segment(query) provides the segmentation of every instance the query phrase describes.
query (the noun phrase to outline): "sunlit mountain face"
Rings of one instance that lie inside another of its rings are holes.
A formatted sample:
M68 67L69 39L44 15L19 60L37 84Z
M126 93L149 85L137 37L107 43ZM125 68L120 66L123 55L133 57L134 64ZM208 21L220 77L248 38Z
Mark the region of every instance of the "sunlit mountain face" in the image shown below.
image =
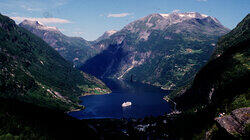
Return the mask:
M132 75L133 80L161 87L164 89L175 89L186 84L190 80L192 79L195 74L209 59L215 47L216 42L219 37L230 31L230 30L222 25L216 18L195 12L189 12L185 13L157 14L152 14L137 20L127 25L121 30L113 34L108 38L100 41L93 46L105 48L101 53L90 59L81 67L82 70L98 77L109 77L127 80L130 80Z

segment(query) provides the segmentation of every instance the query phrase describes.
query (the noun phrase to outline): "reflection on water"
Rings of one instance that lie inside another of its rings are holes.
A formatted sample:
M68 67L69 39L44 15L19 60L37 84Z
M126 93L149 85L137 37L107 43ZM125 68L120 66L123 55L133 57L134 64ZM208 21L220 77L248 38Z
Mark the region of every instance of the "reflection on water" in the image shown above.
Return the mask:
M130 114L131 106L127 106L129 107L123 107L122 110L123 114L122 114L124 118L133 118L133 114Z
M164 91L159 88L152 86L134 82L126 82L118 80L104 79L103 80L112 91L112 94L102 95L97 95L81 97L82 104L87 108L81 111L68 113L72 116L80 119L103 118L142 118L148 116L156 116L161 115L165 113L170 113L170 106L167 102L163 100L163 97L169 93L168 91ZM122 103L127 102L132 102L132 105L127 107L121 107Z

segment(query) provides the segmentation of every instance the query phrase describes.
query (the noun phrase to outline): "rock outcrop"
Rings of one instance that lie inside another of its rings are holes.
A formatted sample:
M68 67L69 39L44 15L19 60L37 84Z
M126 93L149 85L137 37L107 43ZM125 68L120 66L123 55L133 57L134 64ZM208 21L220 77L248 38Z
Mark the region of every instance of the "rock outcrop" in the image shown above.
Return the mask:
M226 131L232 135L241 135L245 133L244 130L246 126L246 125L250 123L250 107L246 107L248 108L243 108L237 109L233 111L232 111L231 115L228 115L220 117L215 118L215 119L221 128L225 129Z

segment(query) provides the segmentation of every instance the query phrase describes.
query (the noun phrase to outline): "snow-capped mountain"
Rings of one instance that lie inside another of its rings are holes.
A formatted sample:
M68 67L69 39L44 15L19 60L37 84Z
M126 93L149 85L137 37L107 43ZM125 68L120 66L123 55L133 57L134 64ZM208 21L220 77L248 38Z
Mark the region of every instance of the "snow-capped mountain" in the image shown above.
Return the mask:
M225 28L216 18L206 15L194 12L186 12L188 13L152 14L134 21L127 25L121 30L116 32L109 37L109 39L101 40L94 45L95 47L105 49L99 54L89 60L83 65L82 70L90 73L98 77L111 77L121 79L128 79L132 76L134 80L138 81L163 87L163 88L170 89L184 85L186 81L193 77L200 67L204 65L210 57L214 49L214 45L219 37L229 32L229 29Z
M29 26L35 28L39 30L52 31L56 32L60 32L59 29L58 29L55 27L50 26L46 26L42 23L38 21L25 20L19 24L21 25L19 26Z
M115 30L110 30L108 31L106 31L102 36L101 35L98 39L94 40L98 42L102 40L109 39L111 35L115 34L117 31Z
M41 38L45 41L56 50L67 60L71 62L76 66L80 66L81 65L89 58L93 56L97 53L99 52L99 50L91 46L91 42L87 41L84 39L80 37L69 37L60 32L56 27L52 27L46 26L41 23L38 21L33 21L25 20L18 25L30 31Z
M157 14L159 13L149 15L145 17L135 21L129 24L122 29L122 31L127 31L133 33L138 33L139 35L139 39L142 40L147 40L150 35L152 31L157 30L165 30L172 25L184 23L184 22L192 20L198 21L198 20L202 22L202 21L207 20L211 25L213 24L219 27L224 28L221 24L216 18L203 14L202 14L195 12L188 12L184 13L179 13L161 14ZM209 33L215 31L213 30L207 29L209 30L204 30L204 34L205 32ZM181 25L184 26L186 25Z

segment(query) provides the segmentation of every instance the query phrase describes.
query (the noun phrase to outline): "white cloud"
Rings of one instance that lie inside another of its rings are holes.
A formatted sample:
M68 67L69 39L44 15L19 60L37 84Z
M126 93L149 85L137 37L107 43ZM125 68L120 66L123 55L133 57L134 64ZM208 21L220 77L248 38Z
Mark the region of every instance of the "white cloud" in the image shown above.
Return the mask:
M176 9L171 12L173 13L177 13L181 10L178 9Z
M55 18L38 18L24 17L12 17L10 18L18 22L21 22L26 19L29 20L34 21L38 21L45 24L52 23L63 23L61 24L66 23L71 23L71 22L65 19Z
M41 9L37 8L28 8L25 10L30 11L41 11Z
M195 0L201 2L206 2L208 0Z
M40 8L32 8L28 6L24 5L21 5L19 6L28 11L42 11L42 9Z
M108 17L114 17L116 18L125 17L133 14L131 13L121 13L117 14L108 14L107 18Z
M55 6L60 6L64 5L68 3L68 0L59 0L55 1L52 2L55 2Z

